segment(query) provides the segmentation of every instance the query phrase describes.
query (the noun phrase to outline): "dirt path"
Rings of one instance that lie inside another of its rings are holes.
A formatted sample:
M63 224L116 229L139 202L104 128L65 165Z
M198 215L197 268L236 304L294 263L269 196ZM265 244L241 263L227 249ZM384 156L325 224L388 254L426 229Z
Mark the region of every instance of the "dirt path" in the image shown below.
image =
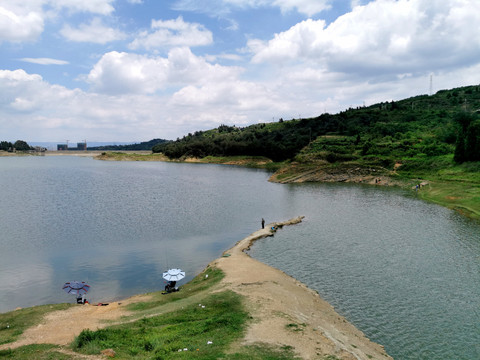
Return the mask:
M289 346L304 359L323 359L328 355L332 355L339 359L384 359L391 359L385 352L383 347L370 341L357 329L334 311L333 307L319 297L317 293L309 289L305 285L282 272L253 259L245 253L254 241L274 234L277 229L283 226L296 224L302 221L302 216L282 223L273 223L241 240L222 257L212 262L209 266L216 266L225 272L225 278L212 291L228 288L246 297L247 309L253 318L242 344L264 343L280 346ZM112 303L107 306L86 305L73 307L67 310L57 311L47 314L42 323L26 330L19 340L14 343L1 345L0 349L16 348L24 345L46 343L67 346L84 329L95 330L120 321L123 316L130 315L124 305L147 300L149 295L138 295L118 303ZM88 358L92 360L102 358L98 356L75 356L71 358Z
M16 348L24 345L45 343L59 345L67 345L84 329L96 330L104 327L129 314L125 307L128 304L145 300L149 296L142 295L138 295L121 302L111 303L107 306L99 306L91 305L75 306L65 310L55 311L47 314L40 324L26 330L16 342L0 345L0 350L10 348Z

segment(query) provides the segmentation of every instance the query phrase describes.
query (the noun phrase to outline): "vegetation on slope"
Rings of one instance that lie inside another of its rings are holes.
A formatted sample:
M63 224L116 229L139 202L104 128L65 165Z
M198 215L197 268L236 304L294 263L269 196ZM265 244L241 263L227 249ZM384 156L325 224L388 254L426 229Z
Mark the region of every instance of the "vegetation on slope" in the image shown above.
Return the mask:
M396 102L388 102L344 111L334 115L324 114L314 118L283 121L273 123L252 125L244 128L223 125L213 130L195 132L173 142L157 145L152 148L152 152L162 152L170 158L217 156L264 156L275 161L283 161L295 158L302 149L320 136L335 135L354 138L354 145L362 150L357 155L349 153L351 149L340 144L335 148L320 150L330 152L330 156L327 160L331 162L356 160L359 156L408 156L413 157L422 154L428 157L453 154L458 135L463 138L479 136L476 132L460 131L462 124L462 113L469 113L470 123L477 123L475 110L480 108L480 86L472 86L463 88L440 91L433 96L423 95Z
M164 144L170 142L169 140L159 139L151 139L153 140L133 144L125 145L108 145L93 147L88 147L88 150L97 151L107 151L105 150L114 151L139 151L146 150L150 151L155 145Z

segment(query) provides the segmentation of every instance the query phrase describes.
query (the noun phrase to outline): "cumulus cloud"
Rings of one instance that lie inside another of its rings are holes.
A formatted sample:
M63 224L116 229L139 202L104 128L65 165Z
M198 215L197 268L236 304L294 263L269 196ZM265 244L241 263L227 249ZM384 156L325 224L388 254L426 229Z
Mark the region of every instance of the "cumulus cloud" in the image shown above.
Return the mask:
M135 40L129 44L129 48L134 49L142 48L149 49L153 49L165 47L194 46L210 45L213 41L213 37L211 32L202 25L197 23L186 23L180 15L176 20L153 20L151 24L151 32L145 31L141 32Z
M66 9L72 12L82 12L91 13L95 14L108 15L114 12L114 8L112 4L116 0L90 0L86 1L70 0L43 0L44 3L56 9Z
M23 133L25 138L38 140L60 138L74 134L80 138L109 139L114 130L116 141L132 141L132 136L146 140L156 137L173 139L193 131L212 128L226 122L241 125L249 123L254 119L262 122L278 109L278 99L265 86L233 78L216 79L217 74L210 76L210 82L206 77L201 84L183 86L174 95L160 94L147 95L143 94L126 94L114 96L103 94L85 92L79 89L70 90L62 86L49 84L39 75L29 74L22 70L0 72L0 124L4 135ZM9 119L13 117L17 120L12 123Z
M12 41L16 42L25 41L31 41L36 40L43 31L44 27L44 22L41 13L33 11L24 12L22 13L17 13L6 8L0 4L0 42L5 41Z
M329 71L350 73L371 76L442 70L462 63L467 66L475 63L480 55L480 40L476 34L479 28L475 24L480 23L480 2L457 0L447 0L433 4L428 0L378 0L363 6L356 6L352 11L340 17L328 26L323 20L306 20L279 34L269 41L250 40L248 45L253 55L252 61L256 63L269 62L273 63L303 61L315 63Z
M94 91L111 94L133 93L142 94L150 94L164 90L169 87L178 87L187 84L201 84L214 81L226 81L236 77L241 69L234 67L225 67L208 63L205 59L194 55L189 48L174 48L169 53L167 58L155 57L115 51L105 54L93 68L87 77L87 81L91 84Z
M91 0L87 1L67 0L26 0L20 1L0 0L0 42L5 41L15 42L32 41L36 40L44 31L45 22L51 18L57 16L61 11L65 10L71 13L84 12L105 15L111 14L114 10L112 4L115 0Z
M74 28L67 24L62 28L60 32L62 36L71 41L80 42L87 42L101 44L105 44L113 41L125 39L126 35L122 31L105 26L100 18L95 18L88 24L81 24L78 28Z
M332 7L330 6L331 0L274 0L272 5L278 6L284 12L291 11L294 9L300 13L304 14L308 16L312 16Z

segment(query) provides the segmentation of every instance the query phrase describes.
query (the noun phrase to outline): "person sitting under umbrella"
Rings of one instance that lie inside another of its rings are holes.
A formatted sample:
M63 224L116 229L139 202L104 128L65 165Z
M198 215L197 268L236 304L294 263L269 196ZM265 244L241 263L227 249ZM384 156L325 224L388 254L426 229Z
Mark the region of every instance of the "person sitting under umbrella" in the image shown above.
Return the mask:
M62 289L67 293L69 294L76 295L76 300L77 304L84 304L89 302L85 299L85 295L88 291L90 287L90 286L85 283L86 282L74 281L70 281L72 282L67 282L63 285Z
M77 304L87 304L89 303L87 299L86 298L85 293L83 293L80 297L80 294L78 295L76 300L77 302Z
M180 269L171 269L166 272L163 273L163 278L168 281L167 285L165 287L165 291L168 293L174 292L180 290L174 286L176 286L176 282L184 278L185 276L185 272Z
M177 291L176 287L175 289L176 283L176 281L169 281L165 287L165 291L168 292L170 292Z

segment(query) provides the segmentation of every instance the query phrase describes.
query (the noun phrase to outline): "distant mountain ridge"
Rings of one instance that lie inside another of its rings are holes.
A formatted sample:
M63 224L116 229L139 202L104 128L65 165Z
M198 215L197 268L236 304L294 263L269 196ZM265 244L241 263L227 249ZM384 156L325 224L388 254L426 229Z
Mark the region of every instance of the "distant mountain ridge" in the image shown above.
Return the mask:
M143 150L148 151L152 150L153 146L170 142L169 140L161 139L152 139L152 140L144 142L130 144L114 145L108 144L110 145L92 146L88 146L87 149L90 150L94 150L125 151L138 151Z

